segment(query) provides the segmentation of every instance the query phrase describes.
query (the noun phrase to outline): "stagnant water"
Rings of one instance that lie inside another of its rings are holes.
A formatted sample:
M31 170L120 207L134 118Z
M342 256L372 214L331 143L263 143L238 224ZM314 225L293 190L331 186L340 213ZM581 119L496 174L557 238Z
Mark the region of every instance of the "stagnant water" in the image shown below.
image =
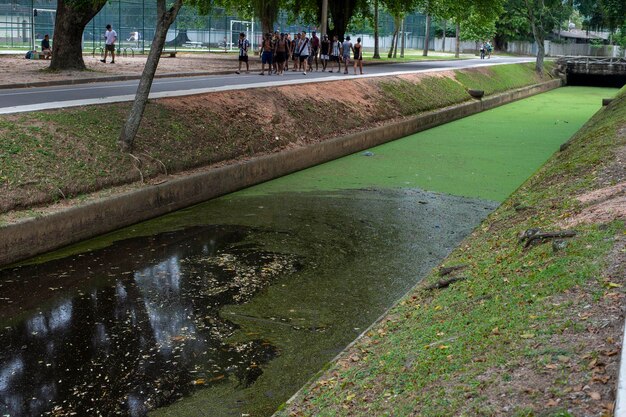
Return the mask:
M531 173L599 107L600 98L612 95L616 90L582 89L559 90L371 150L372 157L359 154L104 236L38 259L20 267L0 271L0 413L13 416L64 415L145 415L151 410L155 415L267 416L440 261L469 233L502 199ZM503 141L508 153L484 142L489 129L460 145L458 132L474 130L481 118L501 118L520 113L525 119L530 108L536 108L551 134L530 140L523 128L528 120L510 120L510 135ZM453 157L446 168L428 165L434 159L445 165L439 155L452 155L461 148L466 156L484 154L478 163L461 164ZM452 192L458 182L464 184L461 196L425 191L416 187ZM446 181L436 179L439 167L450 176ZM500 172L488 185L483 173ZM560 105L566 102L578 110L566 113ZM423 157L407 158L413 152Z

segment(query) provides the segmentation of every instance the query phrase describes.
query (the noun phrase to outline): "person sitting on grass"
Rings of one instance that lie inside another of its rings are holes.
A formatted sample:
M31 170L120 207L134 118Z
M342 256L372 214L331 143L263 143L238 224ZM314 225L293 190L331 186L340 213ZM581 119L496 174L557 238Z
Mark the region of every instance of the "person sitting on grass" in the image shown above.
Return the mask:
M44 56L45 59L50 59L52 55L52 52L50 44L49 36L50 35L46 34L41 42L42 52Z

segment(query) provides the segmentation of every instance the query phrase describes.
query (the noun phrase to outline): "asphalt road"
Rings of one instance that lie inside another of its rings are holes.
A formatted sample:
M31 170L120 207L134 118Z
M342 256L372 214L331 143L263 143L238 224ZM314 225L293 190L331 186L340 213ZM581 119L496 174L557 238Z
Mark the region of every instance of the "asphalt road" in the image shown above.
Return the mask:
M138 83L138 81L100 82L88 84L47 87L4 89L0 90L0 114L14 113L114 102L131 101L134 97ZM349 75L324 72L314 72L304 75L300 72L289 72L282 76L261 76L256 73L175 78L163 78L154 80L150 97L154 98L180 96L210 92L280 85L316 82L353 78L352 68ZM533 59L523 58L495 57L489 60L474 59L457 61L437 61L365 66L365 75L356 77L372 77L405 73L441 71L462 68L524 62L529 62Z

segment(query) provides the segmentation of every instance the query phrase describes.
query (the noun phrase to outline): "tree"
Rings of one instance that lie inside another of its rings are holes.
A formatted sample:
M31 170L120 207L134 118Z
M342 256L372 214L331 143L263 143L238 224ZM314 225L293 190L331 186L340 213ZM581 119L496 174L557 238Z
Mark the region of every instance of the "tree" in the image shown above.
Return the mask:
M336 35L342 40L353 16L358 13L364 17L370 16L369 3L365 0L338 0L338 1L328 1L328 8L331 24L328 29L329 38ZM292 20L299 18L304 21L316 24L321 21L321 0L310 1L306 0L287 0L286 7L290 12Z
M504 5L504 12L496 22L495 46L499 49L506 49L508 42L512 40L519 40L530 41L534 39L527 16L520 8L516 6L517 0L509 0Z
M86 67L83 59L82 42L83 33L86 26L92 19L106 4L106 0L58 0L56 15L52 59L50 65L50 69L57 70L84 70Z
M545 46L544 42L547 34L551 33L553 29L558 28L563 21L571 14L572 5L562 0L523 0L517 3L517 7L521 8L526 15L534 38L538 49L536 64L535 69L538 74L543 74L545 51Z
M388 58L391 58L397 55L397 48L399 32L406 14L414 9L416 5L414 1L410 0L383 0L383 3L388 13L393 17L394 25L394 30L392 36L392 40L390 49L388 53Z
M374 20L373 24L374 28L374 52L373 59L380 59L379 46L379 0L374 0Z
M140 80L135 99L128 118L120 134L118 144L121 150L128 152L132 152L134 142L148 99L151 87L165 42L166 36L170 26L174 21L183 3L183 0L175 0L173 4L167 9L166 0L157 0L157 24L155 33L144 69Z

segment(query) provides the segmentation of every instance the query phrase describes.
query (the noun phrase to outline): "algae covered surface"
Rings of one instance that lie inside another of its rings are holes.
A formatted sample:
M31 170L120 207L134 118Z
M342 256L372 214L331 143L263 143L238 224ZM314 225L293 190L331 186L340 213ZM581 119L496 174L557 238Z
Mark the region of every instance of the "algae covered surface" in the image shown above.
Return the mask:
M8 373L1 393L0 411L7 414L39 415L47 412L89 414L97 408L109 414L160 415L269 416L444 258L498 205L490 200L503 199L540 165L539 151L545 160L566 138L565 129L584 120L553 124L560 119L559 108L545 104L543 117L561 130L559 139L544 138L516 146L528 133L509 140L501 149L514 148L465 167L457 157L441 158L428 169L448 174L448 182L462 182L468 191L452 195L443 178L429 186L414 181L424 159L421 153L413 154L418 163L404 156L420 145L420 135L387 145L394 151L374 149L371 156L355 155L103 236L0 272L3 303L0 309L0 360ZM395 330L376 328L371 347L350 352L349 362L373 367L352 368L320 381L321 395L294 412L307 415L342 414L346 407L364 415L383 415L388 402L379 400L374 408L351 408L357 398L394 398L445 375L434 365L442 356L456 370L467 369L466 363L452 360L461 356L452 342L467 337L480 349L483 326L505 328L493 312L506 313L507 297L523 307L510 326L522 326L524 313L537 304L524 302L545 296L543 292L495 295L491 284L462 293L484 309L470 312L464 300L436 304L409 332L392 339ZM441 134L428 145L454 155L455 143L471 155L486 155L497 142L485 142L488 132L471 139L457 133L474 129L474 119L467 117L465 127L456 126L455 135ZM578 242L569 248L582 257L601 255L618 225L590 234L601 242L591 249ZM486 269L483 274L498 270L460 248L453 259ZM585 89L563 89L571 106L578 106L575 91L594 103L598 93ZM463 331L455 334L455 323L445 324L446 315L469 314ZM399 317L419 317L421 310L408 298ZM495 173L470 183L463 180L482 170ZM524 270L540 261L531 258L509 268ZM376 170L394 172L397 178L380 181ZM441 407L438 396L433 394L431 411L454 409ZM580 155L600 161L606 154L579 151ZM521 205L535 205L531 191L518 201ZM503 175L502 166L517 166L516 176ZM591 267L580 267L576 277L596 271ZM414 398L409 398L395 410L408 410ZM429 344L426 358L414 344ZM380 380L395 387L377 391ZM488 240L484 251L498 249ZM518 212L507 203L507 216ZM391 347L408 348L396 355ZM531 222L547 221L540 214ZM513 290L500 282L495 287ZM416 377L428 371L428 379ZM507 190L497 195L498 185ZM540 100L530 107L544 106ZM559 280L554 287L565 288ZM468 277L478 274L471 268Z
M460 268L452 274L461 280L443 289L429 290L425 287L442 279L437 270L433 271L336 362L301 392L294 402L285 406L277 416L440 416L444 415L579 416L607 416L613 414L622 336L626 278L626 231L622 211L608 211L609 216L580 216L588 211L590 196L602 195L605 200L624 198L615 188L626 186L623 159L626 148L626 90L622 90L615 102L595 115L569 142L569 146L554 156L475 230L441 265ZM537 228L544 230L574 229L576 237L565 241L544 241L526 248L518 238L522 232Z
M283 188L307 191L359 188L366 184L376 187L417 188L497 201L502 201L543 164L547 156L553 153L577 131L600 107L602 98L613 96L617 90L608 88L566 87L513 103L370 149L373 155L366 157L360 153L326 164L320 165L251 189L247 193L279 192Z

